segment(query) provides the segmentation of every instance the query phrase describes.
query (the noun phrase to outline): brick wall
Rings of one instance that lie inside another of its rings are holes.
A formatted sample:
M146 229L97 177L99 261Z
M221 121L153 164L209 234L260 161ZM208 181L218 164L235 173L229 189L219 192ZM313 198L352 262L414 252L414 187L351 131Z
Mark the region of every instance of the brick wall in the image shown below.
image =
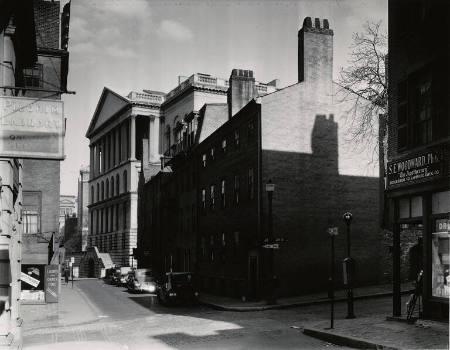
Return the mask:
M42 48L59 49L59 27L60 19L59 21L60 1L50 1L34 0L35 23L36 27L36 39L38 48Z

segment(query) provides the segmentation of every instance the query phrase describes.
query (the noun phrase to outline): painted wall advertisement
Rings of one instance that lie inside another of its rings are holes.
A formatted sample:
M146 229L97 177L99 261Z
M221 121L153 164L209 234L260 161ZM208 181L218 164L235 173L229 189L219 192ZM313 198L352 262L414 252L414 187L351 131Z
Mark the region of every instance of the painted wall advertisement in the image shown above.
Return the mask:
M64 160L64 143L65 125L63 113L63 102L59 100L41 100L37 98L14 97L8 96L0 96L0 157L8 157Z
M438 151L433 150L411 157L387 163L387 187L393 187L431 180L442 175L442 153Z
M48 303L53 303L58 302L58 293L59 273L59 269L58 265L48 265L46 266L45 281L45 301Z

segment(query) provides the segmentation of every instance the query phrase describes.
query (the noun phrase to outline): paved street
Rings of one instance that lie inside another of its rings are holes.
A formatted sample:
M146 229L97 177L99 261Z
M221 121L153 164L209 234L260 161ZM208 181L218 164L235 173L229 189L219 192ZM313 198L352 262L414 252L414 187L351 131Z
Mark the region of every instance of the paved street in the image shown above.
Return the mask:
M155 297L147 294L135 295L127 293L124 288L115 287L98 280L75 281L75 290L80 300L71 303L79 302L79 307L75 307L73 313L81 315L72 315L71 321L60 322L55 326L46 325L41 322L29 322L24 327L24 349L144 349L289 349L330 348L335 346L304 335L299 328L307 322L328 317L328 305L259 312L230 312L213 310L202 305L183 307L166 307L159 305ZM342 302L337 308L337 314L343 316L345 312L345 306ZM67 311L60 310L60 319L67 318ZM369 302L377 310L377 301Z

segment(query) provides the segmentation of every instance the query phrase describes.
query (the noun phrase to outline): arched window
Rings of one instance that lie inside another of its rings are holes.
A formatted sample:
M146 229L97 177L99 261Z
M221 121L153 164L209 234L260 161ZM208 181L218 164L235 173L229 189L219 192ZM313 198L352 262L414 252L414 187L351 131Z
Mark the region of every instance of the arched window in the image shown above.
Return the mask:
M101 200L104 200L104 183L102 180L101 185Z
M99 183L97 183L97 196L96 197L98 202L100 199L100 194L99 187Z
M117 174L116 177L116 195L119 195L120 191L120 181L119 174Z
M94 203L94 188L91 184L90 193L90 204Z
M123 175L123 192L126 193L128 189L127 186L127 172L128 171L124 170Z
M114 189L114 178L112 175L111 180L111 190L110 194L111 192L111 196L112 198L115 194Z
M109 197L109 179L107 179L106 182L105 195L107 200Z

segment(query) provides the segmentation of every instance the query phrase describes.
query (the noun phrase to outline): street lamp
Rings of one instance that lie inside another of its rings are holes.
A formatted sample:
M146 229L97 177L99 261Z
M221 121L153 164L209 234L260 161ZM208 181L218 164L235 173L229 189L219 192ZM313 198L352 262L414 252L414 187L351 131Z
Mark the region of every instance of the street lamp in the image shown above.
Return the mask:
M347 286L347 314L346 318L349 319L355 318L353 307L353 291L354 265L354 261L350 255L351 248L350 233L350 228L352 219L352 215L349 211L343 214L343 219L347 227L347 258L344 259L344 265L343 263L344 271L344 282Z
M270 178L268 182L265 186L265 189L268 195L268 218L269 222L268 233L268 244L274 244L273 223L273 217L272 206L273 194L275 190L275 185ZM269 304L275 304L276 302L274 291L275 291L275 282L276 278L274 275L274 249L269 247L269 259L268 264L269 264L268 268L269 272L269 286L267 302Z

